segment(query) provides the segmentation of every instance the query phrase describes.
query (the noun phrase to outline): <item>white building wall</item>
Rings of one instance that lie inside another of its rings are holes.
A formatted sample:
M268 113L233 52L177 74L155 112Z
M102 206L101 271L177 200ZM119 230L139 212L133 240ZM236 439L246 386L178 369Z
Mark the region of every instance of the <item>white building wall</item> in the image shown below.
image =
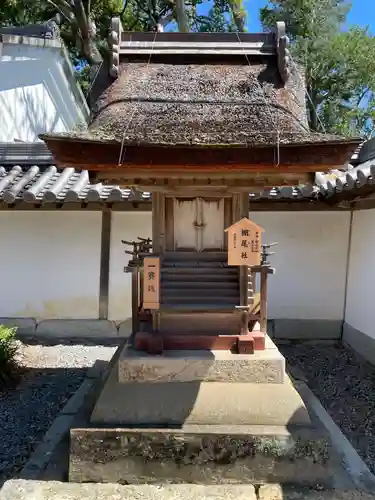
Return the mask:
M108 319L118 321L125 321L129 328L131 327L131 274L122 272L125 267L132 256L124 253L125 249L131 249L120 242L121 240L136 241L138 237L149 238L152 234L152 223L151 212L112 212L112 222L110 248L109 285L109 298Z
M45 47L36 45L40 40L34 38L34 44L24 43L15 43L20 37L3 37L12 39L14 43L5 43L0 46L0 142L12 142L16 139L31 142L38 140L38 134L45 132L62 132L70 130L80 122L84 122L89 113L82 94L74 80L73 73L61 48L48 47L48 40Z
M98 318L101 227L101 212L23 211L0 211L0 232L1 238L0 249L0 317L35 317L39 320L54 318L59 319Z
M97 319L99 315L100 248L101 242L101 212L29 211L0 212L1 255L0 264L0 317L35 317L39 321L43 319ZM346 212L253 212L250 217L265 229L264 242L278 241L271 263L276 267L276 275L269 277L269 318L281 321L313 320L311 335L319 336L316 325L319 320L336 321L338 326L343 318L346 264L350 214ZM130 331L131 319L131 274L122 272L130 257L124 253L125 247L120 240L136 240L138 236L151 237L151 212L113 212L110 245L109 288L108 299L109 321L124 322L121 329ZM362 271L365 278L357 278L356 262L363 261L361 252L354 245L347 310L347 321L366 331L371 331L371 322L363 318L361 311L370 310L370 294L359 295L360 280L365 279L369 289L374 280L368 270ZM369 217L370 212L358 212L357 217ZM364 241L359 236L352 239L359 245ZM369 227L369 223L364 221L361 227ZM362 309L358 310L358 301L362 301ZM375 229L372 236L375 244Z
M276 274L269 277L269 318L281 318L315 320L343 320L345 289L345 282L350 216L349 212L319 212L258 212L250 213L249 217L265 229L264 238L264 243L279 242L272 250L277 253L269 259L276 270Z
M374 320L375 292L375 266L373 263L373 257L375 253L375 209L370 210L356 211L353 214L350 261L348 277L348 288L345 320L346 324L358 331L358 335L362 333L375 340L375 324Z

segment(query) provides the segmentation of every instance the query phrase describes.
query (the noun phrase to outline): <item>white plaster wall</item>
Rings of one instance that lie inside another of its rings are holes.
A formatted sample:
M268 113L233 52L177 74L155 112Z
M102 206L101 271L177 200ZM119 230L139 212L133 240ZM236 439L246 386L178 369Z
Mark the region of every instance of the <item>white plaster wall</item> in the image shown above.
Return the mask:
M12 142L16 139L32 142L38 140L38 134L45 132L62 132L67 131L74 127L77 123L85 121L85 112L83 104L74 95L71 85L76 85L72 79L69 81L64 70L66 63L60 49L34 46L25 44L3 43L0 64L0 142Z
M314 319L343 320L345 286L345 279L350 217L349 212L253 212L249 217L265 229L264 238L264 243L278 242L277 246L272 249L277 253L271 257L271 263L276 267L276 274L269 277L269 317L273 319L281 318L302 319Z
M1 237L0 250L0 317L35 317L39 319L83 319L98 318L101 226L101 212L92 212L26 211L2 211L0 215L0 233Z
M274 248L276 252L271 261L276 268L276 275L269 278L269 317L274 319L279 318L304 319L343 319L345 279L350 216L348 212L255 212L250 214L251 218L265 229L264 240L267 244L276 240L279 244ZM112 215L109 303L109 319L131 321L131 276L122 272L128 260L120 239L134 240L137 236L151 237L152 220L150 212L138 213L114 213Z
M347 301L346 308L345 322L360 331L375 339L374 307L375 303L375 266L373 263L373 258L375 251L375 209L370 210L354 211L353 218L352 235L348 281Z
M112 217L111 240L110 244L109 291L108 319L118 321L127 321L131 326L131 274L122 272L131 257L123 252L127 247L121 243L121 239L130 241L135 240L139 237L147 238L152 236L152 223L151 212L113 212Z

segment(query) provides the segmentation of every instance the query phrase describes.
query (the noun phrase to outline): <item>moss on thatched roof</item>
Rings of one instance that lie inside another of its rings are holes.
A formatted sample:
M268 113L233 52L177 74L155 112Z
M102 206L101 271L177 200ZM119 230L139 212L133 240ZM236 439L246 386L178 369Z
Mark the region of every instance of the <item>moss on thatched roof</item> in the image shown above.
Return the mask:
M145 61L129 61L121 63L119 76L100 97L94 109L93 118L88 130L78 130L68 135L85 140L123 142L128 145L223 146L261 146L277 144L320 142L331 141L339 138L310 132L307 124L304 86L302 78L294 71L284 87L277 69L276 59L272 57L262 59L258 57L249 63L240 64L236 61L230 64L216 63L193 64L149 63Z

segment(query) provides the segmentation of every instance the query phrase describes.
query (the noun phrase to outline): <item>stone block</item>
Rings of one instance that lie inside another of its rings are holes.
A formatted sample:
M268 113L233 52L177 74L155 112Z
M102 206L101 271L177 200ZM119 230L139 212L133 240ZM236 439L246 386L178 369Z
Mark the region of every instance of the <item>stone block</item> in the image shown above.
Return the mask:
M132 333L132 320L131 318L129 319L124 321L119 324L118 329L118 334L120 338L129 338Z
M22 470L21 475L23 479L34 479L38 478L49 462L54 451L64 436L68 435L69 431L73 424L74 420L74 415L59 415L55 420L44 436L43 441L38 445L23 469Z
M17 335L21 340L23 336L32 336L35 334L36 328L37 323L35 318L20 318L4 317L0 319L0 325L11 327L17 327Z
M285 359L277 349L270 348L262 351L256 351L252 354L234 354L229 351L166 351L160 356L153 356L146 353L137 351L126 345L119 360L119 382L157 383L164 382L236 382L263 383L280 384L284 382L285 366Z
M342 331L342 320L308 319L274 319L274 332L273 339L284 339L303 340L312 339L316 340L321 339L340 339Z
M252 485L210 485L176 484L166 485L162 487L154 485L87 484L68 483L53 481L35 481L11 480L6 482L0 493L0 500L59 500L63 499L70 500L113 500L117 499L136 500L256 500L255 490Z
M82 383L78 390L73 394L61 411L60 415L74 415L78 413L83 405L85 399L89 393L93 388L93 383L94 383L92 379L85 379Z
M118 366L114 366L99 396L91 416L91 423L103 425L164 425L203 424L264 425L308 425L311 419L300 396L291 383L287 376L283 384L267 384L193 381L189 382L129 383L119 383L118 378Z
M69 500L113 500L117 499L136 500L259 500L373 500L373 494L355 490L351 491L317 490L302 488L286 488L279 485L265 485L260 487L257 496L253 485L238 485L234 484L218 485L168 484L162 486L156 485L132 485L83 483L70 483L54 481L29 481L14 479L6 482L0 492L0 500L59 500L63 498Z
M241 484L270 482L287 484L331 486L333 479L333 464L330 447L326 437L316 430L291 426L287 427L247 426L220 426L185 426L181 429L140 429L112 428L102 429L92 428L71 430L69 480L73 482L90 482L140 484L190 483L201 484L215 484L236 483Z
M274 338L274 320L268 320L267 323L267 333L270 338Z
M36 330L36 336L40 336L54 338L95 338L100 339L117 338L118 336L117 328L115 322L106 320L84 319L50 319L48 320L44 320L39 323Z
M348 491L320 490L321 491L310 489L311 490L296 488L286 488L278 484L268 484L260 486L257 496L258 500L369 500L373 498L373 494L357 490Z
M375 365L375 338L372 337L355 328L349 324L345 322L343 328L343 342L348 345L371 364Z

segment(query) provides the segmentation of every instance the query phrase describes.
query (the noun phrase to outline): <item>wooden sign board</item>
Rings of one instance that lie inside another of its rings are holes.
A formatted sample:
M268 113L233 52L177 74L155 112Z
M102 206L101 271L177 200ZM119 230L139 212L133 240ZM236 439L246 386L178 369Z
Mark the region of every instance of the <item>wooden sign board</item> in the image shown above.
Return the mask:
M160 308L160 257L144 257L144 268L143 291L143 309L147 309L156 310Z
M260 265L261 261L262 232L264 232L263 228L262 228L247 218L245 217L225 230L228 234L228 265L235 266L251 266Z

